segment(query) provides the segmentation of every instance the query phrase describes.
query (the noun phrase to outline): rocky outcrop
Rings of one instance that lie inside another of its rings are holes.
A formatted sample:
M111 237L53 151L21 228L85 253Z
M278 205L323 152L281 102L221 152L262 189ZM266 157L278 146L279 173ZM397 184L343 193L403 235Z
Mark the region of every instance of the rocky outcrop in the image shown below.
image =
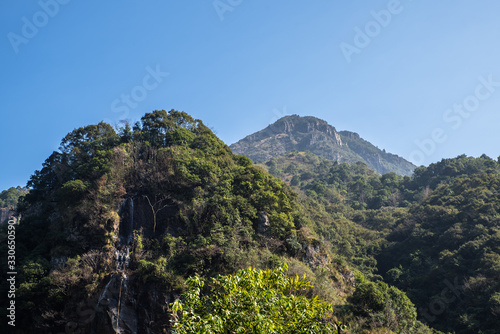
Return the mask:
M98 299L95 303L94 314L88 329L90 333L121 333L125 334L162 332L170 326L166 312L169 296L160 292L154 284L143 286L138 279L129 268L130 257L133 256L133 231L140 231L146 237L169 233L175 233L179 227L176 221L178 210L177 206L170 200L166 198L149 199L144 196L137 196L124 199L118 211L120 218L115 249L115 272L107 278L107 283L102 289ZM157 225L153 227L154 215L156 215Z
M13 211L9 209L5 208L1 208L0 211L0 225L7 223L8 219L14 215L15 215L15 211Z
M303 117L296 115L284 117L260 131L246 137L230 146L234 153L246 155L255 162L263 162L275 157L280 156L292 151L309 151L324 158L335 161L352 163L363 162L370 168L382 174L393 172L403 175L411 175L416 166L402 158L379 149L370 143L361 138L357 133L346 131L337 132L335 128L323 120L313 117Z
M328 257L325 252L322 252L319 245L313 245L305 243L301 245L302 247L304 255L303 259L304 263L308 264L311 268L315 268L319 266L326 268L329 263Z
M144 237L149 238L166 234L170 234L176 236L180 234L182 228L178 220L178 215L179 209L175 202L168 198L156 198L137 195L129 197L123 201L118 211L120 218L120 223L118 233L120 243L124 245L130 244L132 240L132 234L134 230L141 230ZM156 220L156 226L153 224Z
M257 222L255 227L256 227L257 234L258 233L263 235L267 235L269 233L270 225L270 221L266 213L264 212L259 212Z

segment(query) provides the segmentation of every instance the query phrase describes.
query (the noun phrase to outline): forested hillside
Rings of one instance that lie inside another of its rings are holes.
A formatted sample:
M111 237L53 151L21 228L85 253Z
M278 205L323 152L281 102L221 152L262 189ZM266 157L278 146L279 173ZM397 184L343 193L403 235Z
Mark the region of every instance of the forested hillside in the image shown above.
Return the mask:
M138 123L115 129L105 122L76 129L63 138L60 149L52 154L28 181L28 193L20 198L17 209L22 218L16 229L17 286L16 295L17 333L196 333L334 333L496 333L500 325L500 193L500 164L486 156L475 158L461 156L416 169L413 177L389 173L381 175L360 162L351 164L328 160L309 152L293 151L256 166L245 156L235 154L202 123L183 112L173 110L148 112ZM8 228L4 225L0 231L0 247L6 255ZM0 292L6 296L9 285L3 279ZM4 318L7 305L1 300ZM2 256L1 263L5 269L7 259Z
M412 177L402 177L390 172L381 176L369 170L364 164L339 164L306 152L292 152L287 155L272 159L264 165L274 175L281 178L301 194L299 202L313 214L318 233L331 242L330 249L343 257L374 280L379 278L402 289L418 307L419 319L433 327L446 332L461 333L496 333L500 325L500 283L498 269L500 265L500 202L500 163L484 155L479 158L460 156L416 169Z
M350 218L359 200L352 200L352 208L324 197L331 206L325 205L321 192L302 194L242 156L236 155L201 122L182 112L172 110L147 113L138 123L115 130L105 122L76 129L62 139L61 148L47 158L41 170L35 172L28 183L29 193L17 204L22 220L16 227L17 286L16 297L16 329L18 333L139 333L188 332L223 333L236 331L243 333L327 333L336 332L359 333L432 333L429 329L416 320L416 308L403 292L383 282L377 274L375 257L380 254L386 233L381 233ZM7 254L7 228L3 227L0 236L2 254ZM8 288L7 280L2 280L0 291L5 296ZM371 173L358 164L361 173ZM4 319L7 305L1 304ZM396 220L397 212L388 212Z
M19 187L12 187L8 189L1 192L0 195L0 208L10 209L14 209L16 208L19 197L24 195L28 192L27 191L26 189L18 186Z
M12 187L8 189L1 192L0 195L0 224L5 223L11 216L15 214L15 210L17 206L18 199L27 193L27 189L17 186L19 187Z

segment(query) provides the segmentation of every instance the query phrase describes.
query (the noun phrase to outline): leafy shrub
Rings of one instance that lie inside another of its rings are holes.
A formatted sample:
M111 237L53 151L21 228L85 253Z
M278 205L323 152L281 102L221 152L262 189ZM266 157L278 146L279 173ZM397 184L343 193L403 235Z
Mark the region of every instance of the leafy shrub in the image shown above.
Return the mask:
M197 276L189 278L187 282L189 287L182 297L171 305L174 313L174 320L173 333L177 334L198 333L271 333L288 333L292 334L313 333L339 333L340 328L345 328L332 320L331 315L332 308L326 301L300 296L300 292L312 287L310 282L296 278L290 278L285 275L288 266L284 266L273 270L259 270L250 268L241 270L234 275L222 276L212 279L205 294L201 292L206 283L203 279Z

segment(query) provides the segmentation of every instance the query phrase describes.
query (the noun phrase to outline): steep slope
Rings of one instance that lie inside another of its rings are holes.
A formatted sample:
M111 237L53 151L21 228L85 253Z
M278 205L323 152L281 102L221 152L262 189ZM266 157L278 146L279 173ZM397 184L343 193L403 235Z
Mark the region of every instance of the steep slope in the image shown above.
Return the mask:
M377 171L382 174L393 172L403 175L411 175L415 166L399 156L382 151L353 132L345 131L337 132L335 128L325 121L311 116L303 117L296 115L284 117L260 131L250 135L230 146L234 153L246 155L255 162L262 162L295 150L300 151L309 151L327 159L342 162L354 163L359 161L367 164L369 168Z
M303 211L309 212L305 219L311 219L316 225L316 232L327 240L334 240L330 246L334 254L340 254L367 274L381 275L387 283L393 284L407 293L418 310L419 318L428 325L447 333L497 333L500 325L500 162L485 155L475 159L464 155L451 159L444 159L427 167L417 167L412 177L388 173L381 176L370 170L362 163L350 164L328 161L309 152L292 152L273 158L262 165L273 175L279 177L300 194L299 198Z
M14 210L17 204L18 200L20 196L26 195L27 191L25 188L17 187L12 187L8 189L0 192L0 225L6 223L11 216L15 214Z
M377 257L379 272L389 282L406 291L418 308L422 320L445 332L464 333L498 333L500 324L500 163L484 155L479 158L471 158L463 155L453 159L445 159L426 168L420 166L415 172L413 184L426 187L426 195L420 205L413 206L397 227L387 238L389 246Z
M199 121L182 112L155 111L147 114L133 128L125 127L118 134L106 122L75 129L62 140L60 148L45 161L41 170L35 172L28 183L30 190L17 208L23 218L16 228L17 266L19 272L17 298L17 328L24 333L66 332L77 329L80 333L134 333L141 332L162 333L171 327L167 304L182 292L184 279L193 273L208 276L227 273L252 265L260 266L273 254L288 254L287 245L277 242L273 252L264 246L268 239L283 240L297 234L294 222L297 208L294 195L289 188L260 169L253 166L247 157L233 155L228 147ZM7 255L7 230L4 226L0 231L0 250ZM259 216L268 221L259 234L253 228L259 224ZM0 290L6 296L7 285L2 282ZM5 257L0 260L1 268L6 268ZM294 241L307 244L300 236ZM2 300L3 318L6 309Z
M6 223L11 216L15 214L15 212L9 209L5 208L0 208L0 225Z
M231 275L242 268L273 269L288 264L290 277L307 275L313 286L302 293L308 297L319 296L335 307L325 320L335 328L339 322L348 323L353 333L402 332L422 327L416 320L416 310L404 293L381 283L370 282L332 251L329 243L337 243L350 227L349 222L341 221L331 228L332 216L314 209L314 203L306 210L301 209L297 195L290 187L241 155L237 156L201 122L182 112L161 110L145 114L133 127L125 126L117 133L109 124L101 123L76 129L63 138L59 151L53 152L28 182L29 191L16 208L23 218L16 226L16 264L18 289L16 293L16 326L19 333L170 333L172 323L178 319L169 306L184 292L182 300L189 303L188 276L197 275L207 282L219 275ZM6 226L0 226L0 253L7 254L8 232ZM330 237L327 242L316 230L320 219ZM8 299L1 299L0 315L6 319ZM9 288L7 279L0 282L0 293L5 296ZM367 238L366 230L360 228L351 239ZM374 294L381 297L386 303L371 304ZM5 269L7 257L0 257L0 266ZM0 326L0 332L6 332L4 321Z

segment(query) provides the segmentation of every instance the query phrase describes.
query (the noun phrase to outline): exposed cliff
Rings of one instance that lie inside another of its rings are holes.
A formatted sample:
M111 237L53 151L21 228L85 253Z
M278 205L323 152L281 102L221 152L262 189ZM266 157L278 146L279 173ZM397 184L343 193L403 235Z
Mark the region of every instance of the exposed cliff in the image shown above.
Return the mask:
M15 214L15 212L9 209L5 208L0 208L0 225L6 223L9 218L13 215Z
M294 115L284 117L260 131L250 135L230 146L234 153L246 155L255 162L262 162L287 153L291 151L308 151L330 160L352 163L360 161L367 164L369 168L377 171L382 174L392 172L403 175L411 175L415 166L399 156L381 150L363 139L356 133L345 131L337 132L335 128L325 121L311 116L303 117Z

